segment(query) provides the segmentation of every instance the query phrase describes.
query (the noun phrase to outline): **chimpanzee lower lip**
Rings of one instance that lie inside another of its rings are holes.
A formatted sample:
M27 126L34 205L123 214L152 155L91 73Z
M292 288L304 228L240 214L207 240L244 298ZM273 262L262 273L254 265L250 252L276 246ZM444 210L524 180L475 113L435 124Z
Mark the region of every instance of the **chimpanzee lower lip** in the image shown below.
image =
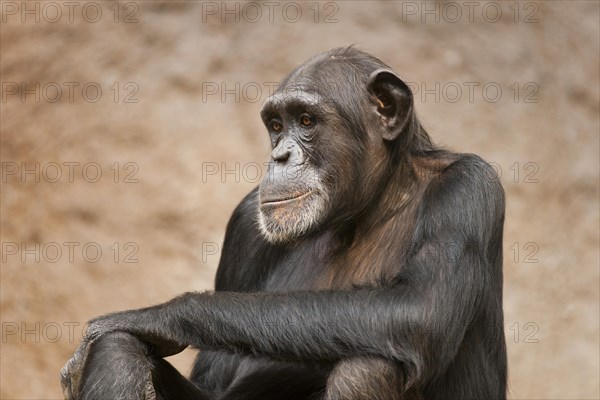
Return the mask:
M264 205L274 205L281 204L298 200L308 196L309 195L314 192L311 190L306 192L305 192L297 196L291 197L286 197L274 199L268 199L261 201L261 206Z

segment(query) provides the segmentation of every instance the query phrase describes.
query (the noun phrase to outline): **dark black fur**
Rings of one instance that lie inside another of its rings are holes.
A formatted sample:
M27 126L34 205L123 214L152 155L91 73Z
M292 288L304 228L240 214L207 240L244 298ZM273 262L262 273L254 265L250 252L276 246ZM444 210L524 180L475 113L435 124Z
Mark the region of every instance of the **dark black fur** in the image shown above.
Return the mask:
M506 354L503 330L502 293L502 237L504 214L504 193L492 168L476 155L451 153L436 148L415 117L411 93L384 63L354 48L344 48L320 54L297 69L281 84L280 92L290 91L284 107L296 101L294 89L316 94L321 101L312 111L316 121L313 132L291 127L282 113L285 136L273 135L273 180L248 194L232 214L227 230L214 293L188 293L159 306L108 315L91 322L92 342L85 365L83 383L73 390L75 398L137 398L149 375L158 398L233 399L504 399L506 395ZM310 168L319 173L330 195L326 211L300 237L289 234L276 244L267 241L256 220L261 200L302 186ZM189 383L159 357L179 351L188 344L201 349ZM296 182L278 181L278 165L302 167ZM282 110L268 107L262 112L266 125ZM282 155L278 142L289 139L288 153ZM308 162L293 160L307 155Z

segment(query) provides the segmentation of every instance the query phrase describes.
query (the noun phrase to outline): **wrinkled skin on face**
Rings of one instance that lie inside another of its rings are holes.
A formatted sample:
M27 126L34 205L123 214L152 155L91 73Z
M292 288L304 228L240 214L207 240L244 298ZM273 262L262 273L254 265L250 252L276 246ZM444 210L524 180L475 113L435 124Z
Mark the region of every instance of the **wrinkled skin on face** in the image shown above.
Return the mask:
M281 91L268 99L261 113L262 118L269 133L272 149L268 171L260 185L259 196L259 220L262 233L270 242L284 242L308 232L325 217L329 194L323 184L324 171L317 167L314 152L318 141L317 134L324 134L327 126L324 118L325 112L324 105L320 103L318 95L300 89L292 91Z
M324 225L330 219L332 212L331 204L336 204L336 215L342 215L344 211L344 200L349 194L350 187L359 184L359 164L364 152L356 152L357 148L362 149L365 144L357 141L344 125L334 98L330 95L321 93L317 88L304 86L295 82L291 82L267 100L260 115L269 133L272 148L271 157L267 173L260 185L259 194L259 220L261 232L272 244L289 242Z

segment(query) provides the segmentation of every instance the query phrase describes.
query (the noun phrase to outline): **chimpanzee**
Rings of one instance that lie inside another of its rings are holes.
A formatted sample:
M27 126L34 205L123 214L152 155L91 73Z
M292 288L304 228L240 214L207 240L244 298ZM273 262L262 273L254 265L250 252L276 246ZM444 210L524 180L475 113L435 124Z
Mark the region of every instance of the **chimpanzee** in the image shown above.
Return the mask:
M351 400L414 399L506 399L507 367L502 304L502 241L505 204L503 189L493 169L477 155L453 153L434 146L415 115L412 92L384 62L353 47L335 49L315 56L293 71L265 103L261 113L272 147L268 170L261 184L243 199L229 220L214 291L185 294L158 306L106 315L92 320L83 343L60 373L66 399L216 399ZM189 345L201 350L188 380L162 358L179 352Z

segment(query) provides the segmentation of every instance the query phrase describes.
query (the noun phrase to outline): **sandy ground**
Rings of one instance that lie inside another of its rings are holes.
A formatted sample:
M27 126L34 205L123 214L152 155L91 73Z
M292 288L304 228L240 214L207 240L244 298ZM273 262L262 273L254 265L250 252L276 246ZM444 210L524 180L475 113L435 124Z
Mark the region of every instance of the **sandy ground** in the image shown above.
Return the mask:
M58 371L76 347L85 321L100 314L162 302L181 292L211 288L227 220L235 205L255 184L270 151L267 138L257 113L273 85L295 66L317 52L353 43L385 60L416 88L417 111L436 142L459 151L476 153L493 163L501 174L508 201L505 237L505 313L510 367L511 399L599 399L599 370L599 2L593 1L435 3L431 2L375 2L303 3L299 14L296 3L258 4L210 2L137 2L53 3L2 1L1 6L0 45L1 100L1 315L2 327L0 389L2 399L60 399ZM172 360L181 371L189 372L193 351L187 351Z

